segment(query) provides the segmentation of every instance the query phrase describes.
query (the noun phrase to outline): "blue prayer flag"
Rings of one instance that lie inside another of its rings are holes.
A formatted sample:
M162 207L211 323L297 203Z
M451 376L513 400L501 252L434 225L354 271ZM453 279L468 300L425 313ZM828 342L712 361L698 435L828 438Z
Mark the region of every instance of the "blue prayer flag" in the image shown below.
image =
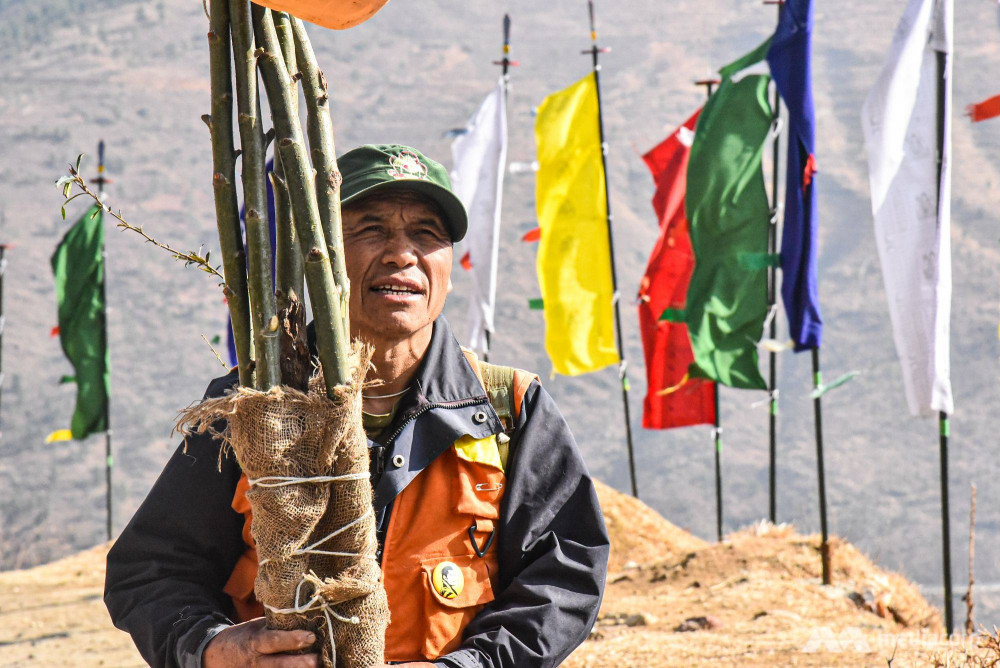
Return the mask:
M822 322L818 300L816 259L818 246L817 203L815 195L815 119L811 80L811 36L813 25L812 0L786 0L780 9L779 24L766 57L775 83L789 111L788 145L784 221L780 253L782 274L782 297L789 322L790 334L797 352L821 346Z

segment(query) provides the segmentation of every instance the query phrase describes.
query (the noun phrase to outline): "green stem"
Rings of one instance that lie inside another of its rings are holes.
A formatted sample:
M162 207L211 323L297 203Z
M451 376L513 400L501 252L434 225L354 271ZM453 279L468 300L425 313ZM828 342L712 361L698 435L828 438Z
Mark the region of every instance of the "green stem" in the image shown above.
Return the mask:
M250 3L243 0L230 0L237 93L237 103L242 152L245 220L248 260L248 272L256 354L256 388L265 390L280 384L278 326L277 310L271 276L273 263L271 253L265 173L265 147L258 91L255 46L251 20Z
M298 118L293 109L293 92L296 86L289 76L280 53L276 32L270 11L254 6L253 13L257 38L263 48L260 60L262 76L270 104L277 145L283 164L297 235L305 259L304 266L316 328L317 352L323 368L328 397L336 398L335 386L348 383L351 377L348 356L348 341L343 325L343 305L340 288L335 283L319 214L312 167L309 162Z
M301 301L303 297L303 278L302 255L298 246L287 189L284 177L285 172L280 158L279 151L275 150L274 184L274 192L276 216L276 287L277 305L279 314L288 310L294 295ZM291 22L287 12L274 12L273 17L286 71L293 72L297 70ZM294 97L294 107L297 113L298 104L297 93Z
M251 362L253 355L246 269L246 260L241 233L235 185L235 152L233 136L232 109L233 99L231 75L229 37L229 8L226 2L212 3L210 20L209 45L211 73L211 114L209 118L213 157L213 184L217 225L223 261L227 300L233 329L241 386L253 387L253 374Z
M279 313L288 308L293 295L301 300L303 293L303 275L302 256L296 236L292 211L280 158L276 150L275 167L272 180L276 215L276 287L277 309Z
M329 94L327 80L318 66L314 52L302 21L293 17L292 24L295 37L296 56L301 76L307 111L307 131L312 161L316 171L315 183L320 216L336 283L342 288L342 308L345 331L350 331L348 301L350 288L346 270L342 230L340 191L342 179L337 165L333 130L329 106Z
M296 61L296 57L292 21L290 15L286 12L280 12L274 11L272 15L279 46L282 54L285 66L289 76L293 76L298 71ZM298 108L298 100L296 94L295 99L295 107Z
M280 324L279 343L281 353L280 370L283 385L306 391L312 369L311 358L306 338L306 325L304 304L302 255L295 232L293 217L280 152L275 149L274 191L276 215L276 296ZM273 12L273 17L279 45L286 71L291 72L297 71L291 22L286 12ZM294 109L298 112L297 90L293 95Z

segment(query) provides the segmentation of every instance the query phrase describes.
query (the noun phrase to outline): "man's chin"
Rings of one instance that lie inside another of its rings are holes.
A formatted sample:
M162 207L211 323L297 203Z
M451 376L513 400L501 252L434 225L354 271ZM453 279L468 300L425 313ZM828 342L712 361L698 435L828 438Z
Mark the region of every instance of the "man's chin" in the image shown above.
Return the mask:
M405 311L398 311L381 315L376 318L366 318L361 333L362 338L371 338L376 341L381 340L404 340L416 335L434 321L425 314L419 315L406 313Z

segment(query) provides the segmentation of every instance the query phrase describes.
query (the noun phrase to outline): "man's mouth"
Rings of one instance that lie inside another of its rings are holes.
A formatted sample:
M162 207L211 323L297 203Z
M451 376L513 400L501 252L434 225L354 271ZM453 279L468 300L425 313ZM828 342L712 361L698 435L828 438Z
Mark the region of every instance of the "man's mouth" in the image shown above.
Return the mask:
M402 295L420 294L421 292L404 288L399 289L386 287L374 287L372 290L381 294Z
M422 295L423 291L418 285L408 282L393 280L395 281L377 283L369 289L373 292L386 295L401 296Z

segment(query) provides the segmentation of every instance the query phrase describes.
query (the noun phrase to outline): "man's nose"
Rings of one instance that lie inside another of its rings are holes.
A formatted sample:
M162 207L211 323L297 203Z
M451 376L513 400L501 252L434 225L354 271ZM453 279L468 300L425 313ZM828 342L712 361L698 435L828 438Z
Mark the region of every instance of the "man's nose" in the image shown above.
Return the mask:
M405 267L417 264L417 256L414 245L406 234L393 234L388 237L383 251L382 258L383 263L400 267Z

